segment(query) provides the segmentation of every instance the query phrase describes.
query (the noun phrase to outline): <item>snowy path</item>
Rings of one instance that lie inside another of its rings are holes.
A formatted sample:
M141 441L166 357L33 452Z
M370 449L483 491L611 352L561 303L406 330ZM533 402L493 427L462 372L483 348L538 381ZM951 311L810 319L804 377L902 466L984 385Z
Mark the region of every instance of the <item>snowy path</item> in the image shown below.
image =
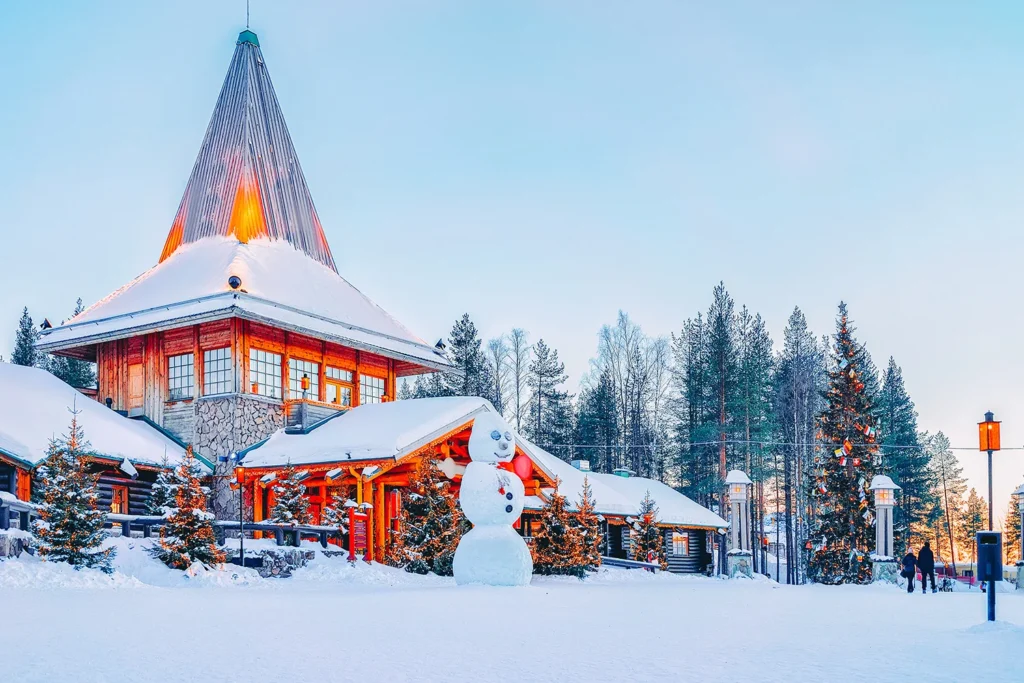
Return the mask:
M6 630L2 658L3 679L17 682L182 681L648 681L926 681L933 683L974 680L979 671L988 683L1024 681L1024 596L1000 594L1000 624L984 627L984 599L978 594L909 595L888 587L782 587L767 583L733 582L614 572L581 584L574 580L538 580L530 588L455 587L450 581L409 576L386 569L351 570L340 561L290 580L256 581L244 586L173 585L157 567L144 576L145 584L122 577L118 588L70 587L66 583L89 584L83 575L61 574L49 587L18 587L19 580L46 570L33 561L0 563L0 620ZM734 613L746 623L736 636L729 624ZM870 621L885 614L876 633Z

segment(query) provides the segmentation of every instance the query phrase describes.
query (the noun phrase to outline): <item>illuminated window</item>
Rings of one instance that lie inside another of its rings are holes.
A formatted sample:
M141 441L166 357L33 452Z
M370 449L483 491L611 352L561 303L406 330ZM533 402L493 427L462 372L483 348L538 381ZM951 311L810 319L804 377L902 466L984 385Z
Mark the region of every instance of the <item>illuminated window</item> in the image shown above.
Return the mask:
M305 398L318 401L319 393L319 364L312 362L294 358L289 358L289 399L300 399ZM304 396L302 386L302 376L308 377L309 384Z
M129 499L127 486L121 485L113 485L110 489L112 490L110 512L116 514L129 514L129 507L128 505Z
M325 396L326 402L346 407L351 406L353 387L352 389L353 374L351 371L328 366L325 369Z
M364 375L360 375L360 404L380 403L385 392L385 380L381 378Z
M280 399L282 394L282 355L254 348L250 348L249 376L253 393L271 398Z
M222 348L204 351L204 378L203 395L210 395L228 393L233 392L233 375L231 365L231 347Z
M183 355L169 356L168 361L168 384L170 400L179 400L192 398L194 389L194 354L188 353Z
M672 537L672 555L685 556L689 555L689 536L687 533L673 532Z

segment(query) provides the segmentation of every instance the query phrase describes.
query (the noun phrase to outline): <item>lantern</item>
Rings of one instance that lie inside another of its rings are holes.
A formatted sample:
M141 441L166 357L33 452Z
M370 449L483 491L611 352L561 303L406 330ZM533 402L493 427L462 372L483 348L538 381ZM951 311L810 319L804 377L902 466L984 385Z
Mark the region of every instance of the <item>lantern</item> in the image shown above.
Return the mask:
M529 479L532 473L532 461L525 455L522 454L514 458L512 462L514 472L521 480L525 481Z
M258 382L252 382L251 387L251 393L255 394L259 394L259 389Z
M245 480L245 466L238 464L234 469L235 476L237 484L243 485Z
M874 492L876 506L893 506L895 503L895 490L901 489L890 477L883 475L876 475L872 480L869 489Z
M978 423L979 429L979 451L996 451L1000 450L1000 422L994 420L994 414L990 411L985 413L985 421Z
M746 474L738 470L731 470L726 477L726 483L729 488L729 494L731 499L737 502L743 502L747 500L748 488L752 482Z
M303 392L308 391L310 385L310 381L308 375L304 374L301 379L301 388Z

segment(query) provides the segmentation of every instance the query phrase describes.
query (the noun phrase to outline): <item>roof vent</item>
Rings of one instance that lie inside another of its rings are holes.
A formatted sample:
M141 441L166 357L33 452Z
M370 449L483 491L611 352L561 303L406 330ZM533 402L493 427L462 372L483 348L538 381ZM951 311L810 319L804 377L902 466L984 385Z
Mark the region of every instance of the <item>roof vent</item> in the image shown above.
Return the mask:
M581 471L587 472L591 471L589 460L576 459L571 461L571 465L575 468Z

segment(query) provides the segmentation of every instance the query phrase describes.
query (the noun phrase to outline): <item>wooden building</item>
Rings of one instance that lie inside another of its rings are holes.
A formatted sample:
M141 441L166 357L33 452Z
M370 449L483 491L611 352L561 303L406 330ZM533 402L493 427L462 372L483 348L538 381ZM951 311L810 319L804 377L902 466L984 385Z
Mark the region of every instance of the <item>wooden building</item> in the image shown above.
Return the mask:
M177 464L184 453L183 444L141 418L128 418L83 395L45 370L0 362L0 413L4 418L0 425L0 491L7 491L26 501L31 499L33 470L45 459L50 440L67 434L74 409L88 443L85 450L92 471L99 476L99 507L120 514L143 514L153 481L165 462L171 466ZM208 472L213 469L207 461Z
M389 539L387 531L394 523L416 467L424 457L437 458L457 495L463 469L469 461L467 445L475 416L495 410L488 401L473 396L406 400L358 407L337 416L327 417L304 428L283 429L240 454L244 472L245 506L257 521L267 518L274 503L273 483L289 463L301 471L315 521L334 492L369 505L369 557L379 557ZM710 561L708 534L727 527L725 520L662 483L650 479L580 471L524 439L517 438L517 456L529 459L529 474L523 477L526 499L518 529L530 542L539 514L553 492L556 479L572 510L587 476L606 535L605 555L625 558L629 547L629 536L645 494L649 490L661 509L657 523L664 530L669 571L703 573Z
M143 417L216 463L284 428L310 422L351 407L388 401L396 395L396 378L450 367L449 362L432 346L419 339L340 276L316 212L254 32L241 32L204 139L157 265L64 324L41 333L40 350L97 362L98 400L131 417ZM234 509L222 466L215 483L214 508L220 515Z

